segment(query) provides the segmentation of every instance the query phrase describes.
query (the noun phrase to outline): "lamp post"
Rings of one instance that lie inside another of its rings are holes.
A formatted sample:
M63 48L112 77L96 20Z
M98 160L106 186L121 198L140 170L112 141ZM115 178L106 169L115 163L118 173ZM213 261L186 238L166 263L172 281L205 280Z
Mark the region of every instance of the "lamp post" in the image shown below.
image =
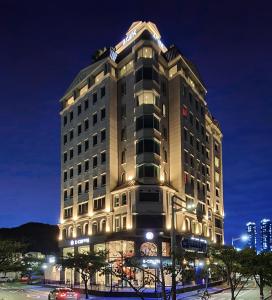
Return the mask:
M240 240L241 240L245 242L249 240L249 236L245 234L241 236L236 238L232 238L232 245L235 249L234 242Z

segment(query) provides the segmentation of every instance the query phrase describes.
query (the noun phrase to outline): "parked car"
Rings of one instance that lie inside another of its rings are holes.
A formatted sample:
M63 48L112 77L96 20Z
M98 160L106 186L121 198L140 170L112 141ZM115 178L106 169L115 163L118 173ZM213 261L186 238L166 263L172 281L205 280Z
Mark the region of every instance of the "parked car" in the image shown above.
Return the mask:
M76 292L69 288L57 288L51 291L50 292L48 296L48 300L79 300L80 298L80 294Z
M12 280L8 277L4 276L0 276L0 281L1 283L6 282L11 282Z

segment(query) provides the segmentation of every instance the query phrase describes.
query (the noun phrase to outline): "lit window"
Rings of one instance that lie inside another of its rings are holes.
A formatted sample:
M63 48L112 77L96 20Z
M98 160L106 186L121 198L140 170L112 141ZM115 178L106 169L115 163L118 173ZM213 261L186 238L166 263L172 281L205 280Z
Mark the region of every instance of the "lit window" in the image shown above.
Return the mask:
M67 99L67 104L70 105L74 103L74 96L71 96L71 97Z
M219 165L219 158L217 157L215 157L215 165L218 169Z
M131 70L133 69L133 61L130 61L130 62L122 67L120 71L120 77L123 76Z
M171 69L170 67L169 73L169 77L172 78L177 72L177 65L173 66Z
M82 87L79 91L79 95L81 96L85 94L88 90L88 85L86 85Z
M215 172L215 179L216 183L219 183L220 177L218 172Z
M102 79L104 76L104 71L100 72L95 78L95 83L97 83L102 80Z
M141 48L138 52L137 59L142 58L152 58L154 54L154 52L152 48L150 47L145 47Z
M145 104L150 104L154 105L159 106L158 99L160 98L152 91L142 91L137 97L137 105L139 106Z

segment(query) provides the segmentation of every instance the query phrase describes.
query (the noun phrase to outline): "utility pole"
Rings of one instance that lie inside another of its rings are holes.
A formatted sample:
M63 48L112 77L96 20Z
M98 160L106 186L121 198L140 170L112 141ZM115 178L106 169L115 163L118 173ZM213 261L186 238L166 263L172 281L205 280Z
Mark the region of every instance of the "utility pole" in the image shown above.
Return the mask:
M176 198L177 200L184 201L184 200L176 195L172 195L171 200L171 212L172 216L171 221L171 248L172 268L172 300L176 300L176 253L176 237L175 220L175 216L177 212L182 211L182 206L181 204L176 202L175 199Z

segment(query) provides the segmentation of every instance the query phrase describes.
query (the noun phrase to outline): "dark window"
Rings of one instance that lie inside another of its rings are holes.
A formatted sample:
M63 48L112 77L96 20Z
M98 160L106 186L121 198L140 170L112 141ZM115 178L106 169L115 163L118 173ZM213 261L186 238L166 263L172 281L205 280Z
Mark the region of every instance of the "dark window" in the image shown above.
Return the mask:
M221 228L223 228L223 224L221 219L215 218L215 227L223 229Z
M85 172L89 170L89 160L86 160L84 164L84 168Z
M122 164L126 162L126 152L127 151L123 150L121 156L121 162Z
M151 67L142 67L136 71L135 77L135 81L136 83L142 80L142 79L147 80L152 80L152 79L158 82L158 73Z
M97 145L97 134L95 135L93 135L93 146Z
M82 151L82 146L83 145L79 144L78 143L77 148L78 155L80 155Z
M139 192L139 201L144 202L159 202L159 192Z
M70 189L70 198L73 198L74 192L74 190L72 186Z
M168 151L164 150L164 161L167 162L168 160L167 152Z
M66 200L68 199L68 194L67 190L65 190L63 196L65 201Z
M193 94L189 93L189 101L192 106L193 97L192 99L192 95Z
M122 141L126 140L126 128L122 128L121 133L121 139Z
M103 209L105 209L105 197L97 199L94 199L94 201L93 210L95 211Z
M84 102L84 110L87 110L89 106L89 101L87 98Z
M137 167L138 171L138 177L140 178L145 177L149 177L158 178L158 167L154 165L150 164L144 164L142 165Z
M137 217L136 215L136 220L137 228L142 228L146 229L149 228L151 229L158 228L162 229L164 226L164 216L160 215L138 215Z
M77 132L78 136L80 135L82 131L82 127L80 123L77 128Z
M83 203L85 204L80 204L78 207L78 215L82 215L88 213L88 203Z
M67 135L66 133L63 137L63 144L65 145L67 142Z
M94 105L97 101L97 93L94 93L93 96L93 103Z
M106 184L106 174L103 174L101 177L101 186L105 186Z
M190 111L189 120L190 118L190 124L193 125L193 115Z
M187 141L188 137L188 132L186 128L184 128L184 140Z
M104 108L102 109L101 110L101 120L103 120L106 116L106 109Z
M84 122L84 127L85 131L88 130L89 126L89 121L87 118Z
M139 141L138 141L136 145L136 154L140 154L144 152L150 152L155 153L159 155L160 155L160 144L154 140L152 139L143 139Z
M84 149L86 152L89 148L89 140L85 140L84 143Z
M106 161L106 152L102 152L101 155L101 164L105 163Z
M80 183L78 186L78 195L81 195L82 191L82 185Z
M124 104L122 104L121 109L121 117L125 117L126 115L126 105Z
M80 104L77 108L77 114L80 115L82 111L81 106Z
M80 163L78 166L78 175L80 175L82 171L82 165Z
M166 141L168 137L167 128L163 126L163 136Z
M194 144L194 139L193 135L190 135L190 143L192 147Z
M105 92L105 87L102 87L100 90L101 94L101 98L103 98L105 96L106 90Z
M73 131L72 129L69 133L70 142L73 138Z
M84 192L87 193L89 192L89 181L86 181L85 184L84 188Z
M166 96L166 85L165 81L162 81L161 84L161 92L163 96Z
M93 178L93 190L97 189L97 178Z
M94 126L97 122L97 113L93 114L93 124Z
M70 157L70 161L73 157L73 149L70 149L69 153Z
M73 119L73 111L71 111L70 114L70 121L74 120Z
M93 168L96 168L97 166L97 156L94 156L93 159Z
M63 118L63 125L64 127L67 123L67 116L66 114Z
M70 173L69 176L71 180L73 177L73 168L70 169Z
M127 197L126 193L123 193L121 197L121 205L126 205L127 203Z
M64 171L63 176L64 181L66 181L68 176L67 175L67 171Z
M152 115L143 115L145 116L138 117L136 120L136 131L137 131L144 128L154 128L159 131L159 119Z
M106 130L104 129L102 130L101 131L101 142L103 142L106 138Z
M121 85L121 96L127 95L126 94L126 82L123 82Z

